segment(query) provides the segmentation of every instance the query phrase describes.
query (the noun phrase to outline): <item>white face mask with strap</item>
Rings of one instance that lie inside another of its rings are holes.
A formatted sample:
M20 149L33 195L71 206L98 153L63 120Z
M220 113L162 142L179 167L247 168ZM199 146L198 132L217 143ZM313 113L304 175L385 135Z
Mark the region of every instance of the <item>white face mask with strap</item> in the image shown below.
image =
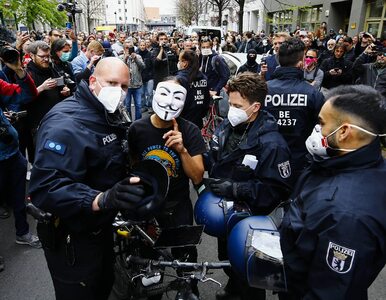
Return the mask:
M328 145L328 138L337 132L342 126L346 125L354 128L372 136L377 137L377 136L382 137L386 136L386 134L377 134L369 131L359 126L352 124L343 124L341 125L325 137L321 134L321 127L318 123L314 128L312 133L307 139L305 143L308 151L311 155L316 156L323 158L328 158L330 157L327 152L328 148L333 150L347 152L351 152L357 150L357 149L334 148Z
M98 95L95 94L95 95L105 108L107 112L111 113L115 112L120 102L124 100L126 95L126 94L122 89L121 87L107 86L102 86L96 78L97 85L98 84L101 88Z
M254 104L253 104L250 106L245 110L231 106L230 106L227 117L232 126L234 127L240 124L247 122L250 117L251 117L253 113L252 114L248 116L247 112L250 108L254 106Z

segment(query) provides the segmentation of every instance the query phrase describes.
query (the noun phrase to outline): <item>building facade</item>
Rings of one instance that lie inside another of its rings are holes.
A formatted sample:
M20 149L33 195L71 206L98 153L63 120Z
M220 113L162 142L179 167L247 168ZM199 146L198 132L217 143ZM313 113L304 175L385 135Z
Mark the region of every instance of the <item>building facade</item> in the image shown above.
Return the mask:
M143 30L145 26L145 10L143 0L105 0L104 13L104 25L115 25L118 30L127 31L132 31Z
M293 32L298 24L303 29L310 31L317 29L322 22L327 22L328 29L332 29L337 32L340 29L352 36L362 31L368 31L375 37L382 38L386 38L386 6L384 0L345 0L331 1L309 0L306 5L304 1L292 0L288 0L284 2L280 1L264 1L264 17L265 29L270 32L275 31L286 31Z

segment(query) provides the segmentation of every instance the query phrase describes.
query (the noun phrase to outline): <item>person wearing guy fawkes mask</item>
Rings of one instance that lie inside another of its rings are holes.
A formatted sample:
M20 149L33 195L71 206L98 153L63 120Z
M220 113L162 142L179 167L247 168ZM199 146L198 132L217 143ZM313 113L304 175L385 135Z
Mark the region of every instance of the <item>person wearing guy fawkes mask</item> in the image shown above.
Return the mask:
M386 165L381 152L381 143L386 135L386 114L384 98L372 88L364 85L341 86L330 91L319 115L320 124L317 125L305 143L310 154L311 164L301 175L291 196L280 229L280 240L289 291L289 295L281 295L279 299L368 299L367 290L384 266L386 261L386 205L386 189L385 185Z
M32 203L43 211L51 213L55 218L55 225L43 224L39 223L37 230L42 243L49 270L54 284L56 299L108 299L114 278L113 267L113 240L112 223L118 210L136 210L144 196L145 192L139 178L128 176L127 155L123 149L126 137L126 131L117 120L127 90L130 77L128 68L119 58L111 57L100 60L89 80L89 86L83 79L79 84L75 94L57 105L46 114L41 123L37 134L36 155L29 188L29 192Z
M257 52L253 49L249 49L247 55L247 62L239 68L237 74L245 72L259 73L259 66L256 61Z
M223 58L215 53L212 49L212 41L207 37L201 38L201 44L199 60L200 70L202 72L207 76L208 82L208 87L210 91L210 96L220 95L220 91L225 85L230 76L230 72L228 67L226 63Z
M216 130L210 144L210 165L208 171L211 179L210 187L212 192L219 196L224 197L230 201L247 203L253 215L265 215L270 213L281 201L286 200L289 194L291 183L290 151L284 139L278 131L278 127L273 116L263 109L263 105L267 92L267 86L257 73L246 72L240 74L228 81L227 88L230 108L227 117ZM226 270L229 280L225 288L217 292L216 299L239 299L248 300L265 299L265 290L250 288L247 283L230 270ZM228 259L226 247L227 240L218 238L218 256L220 260Z
M131 162L134 164L140 161L152 159L159 161L166 167L170 180L169 188L164 207L156 218L162 227L175 227L181 225L193 225L193 209L189 191L189 179L195 185L199 184L202 180L204 172L203 155L206 151L206 147L198 127L189 121L179 117L183 109L187 91L173 76L157 84L152 103L154 114L148 117L137 120L130 126L128 137ZM180 260L193 262L197 261L197 249L193 247L185 247L181 248L172 248L173 257ZM150 298L153 300L162 298L162 294ZM193 293L198 294L197 286L193 286Z

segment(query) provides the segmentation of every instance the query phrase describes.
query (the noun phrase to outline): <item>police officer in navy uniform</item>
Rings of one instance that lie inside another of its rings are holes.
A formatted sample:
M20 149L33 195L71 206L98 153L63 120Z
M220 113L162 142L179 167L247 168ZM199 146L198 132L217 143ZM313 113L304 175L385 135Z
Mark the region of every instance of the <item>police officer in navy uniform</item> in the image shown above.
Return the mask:
M320 125L316 126L306 143L309 151L312 155L312 163L300 177L291 199L292 199L281 226L281 245L291 294L282 299L367 299L367 290L384 266L386 261L386 189L385 185L386 171L385 161L382 157L380 141L386 134L386 113L384 100L377 91L367 86L344 86L330 91L330 95L319 113Z
M324 102L324 95L318 91L304 80L303 65L304 51L305 47L303 42L295 38L291 38L282 43L278 51L278 57L280 65L275 71L271 80L267 82L268 88L268 94L265 100L266 110L270 112L276 119L279 126L279 131L285 138L291 151L292 156L291 165L295 179L299 176L300 172L305 168L307 161L305 157L308 153L304 143L318 120L317 116Z
M143 198L144 190L137 177L128 177L126 167L127 163L125 154L122 150L122 142L125 135L125 129L118 126L119 112L116 107L124 100L129 80L129 69L119 58L108 57L100 61L89 81L89 87L84 80L79 85L75 95L56 106L42 120L37 137L36 156L29 190L33 204L43 210L52 214L55 218L52 226L46 230L38 225L38 232L41 237L47 262L55 288L56 299L107 299L113 283L113 244L112 223L118 209L131 210Z
M215 194L237 202L246 202L251 209L253 214L267 215L283 200L289 195L291 180L290 151L283 137L279 134L276 122L272 115L263 110L263 102L267 92L266 84L257 73L245 72L229 80L227 86L230 108L227 117L216 131L211 142L210 157L212 165L209 171L210 177L218 179L210 184L211 191ZM216 299L265 299L265 291L248 287L247 283L242 281L234 273L227 271L230 277L227 285L224 290L220 290L216 295ZM219 260L227 259L226 246L226 240L218 239Z

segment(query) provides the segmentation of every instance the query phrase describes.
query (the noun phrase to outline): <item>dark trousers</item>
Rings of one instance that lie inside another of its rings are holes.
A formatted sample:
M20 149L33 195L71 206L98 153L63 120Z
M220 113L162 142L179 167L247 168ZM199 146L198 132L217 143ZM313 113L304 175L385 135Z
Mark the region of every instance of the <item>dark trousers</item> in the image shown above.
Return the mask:
M0 191L1 203L7 203L13 210L15 221L16 235L21 236L29 232L29 226L27 222L25 199L26 185L26 178L27 164L26 160L19 151L16 154L9 158L0 162Z
M45 255L54 285L56 297L57 300L107 300L110 293L114 279L113 264L113 240L112 231L104 229L98 233L76 234L72 233L68 234L66 233L59 238L55 250L44 249Z
M249 287L248 283L242 279L229 268L224 270L227 275L228 275L229 279L227 284L225 288L228 293L239 295L242 300L266 300L266 295L265 290L256 288ZM218 238L218 256L219 260L228 260L227 247L227 240Z

